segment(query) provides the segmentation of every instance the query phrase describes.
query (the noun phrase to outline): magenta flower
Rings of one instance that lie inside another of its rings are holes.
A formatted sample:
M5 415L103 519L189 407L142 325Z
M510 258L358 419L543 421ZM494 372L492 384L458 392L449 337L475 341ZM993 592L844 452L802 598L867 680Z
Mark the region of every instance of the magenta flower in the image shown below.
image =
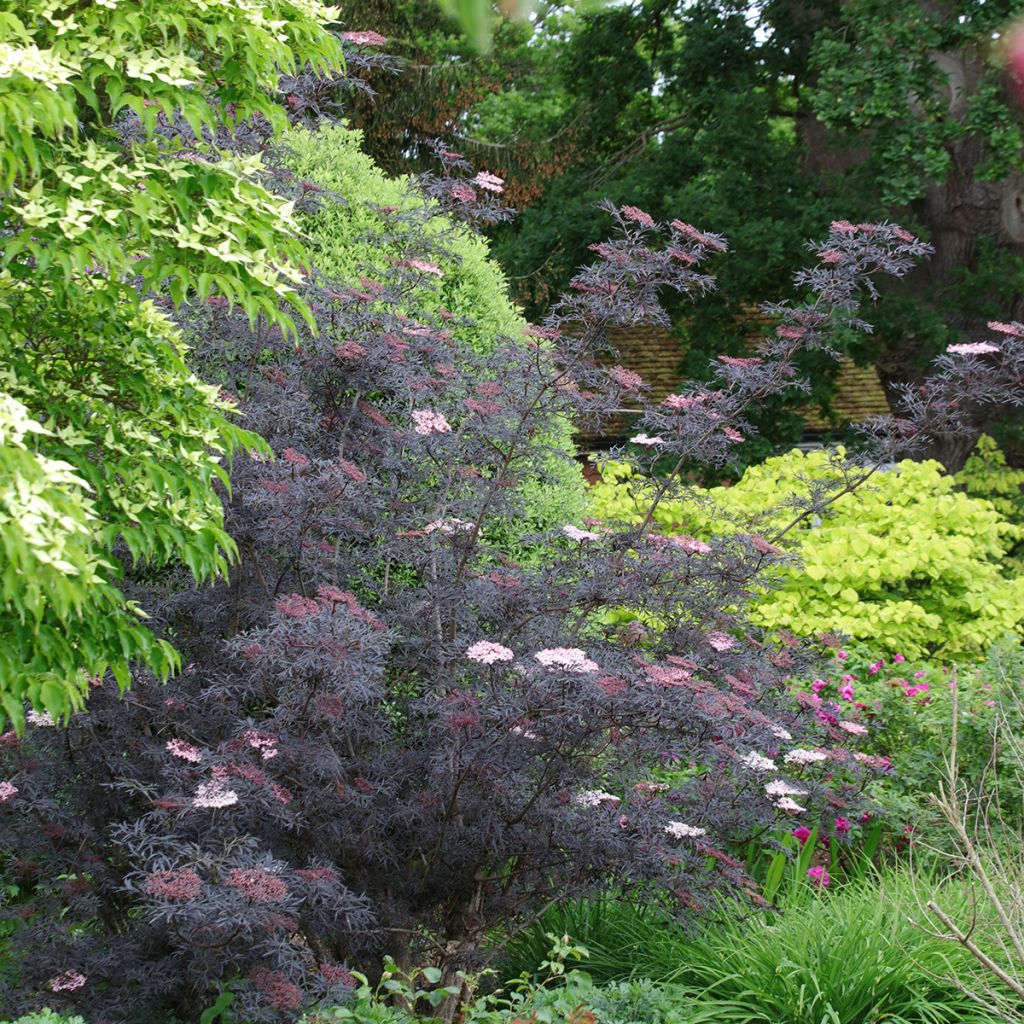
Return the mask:
M811 879L812 883L821 888L828 887L831 881L827 871L823 866L814 866L808 869L807 874L808 878Z
M847 684L839 689L839 695L842 700L851 701L854 699L854 690L852 686Z
M811 829L806 826L801 826L792 831L791 835L798 840L801 846L805 845L811 834Z
M816 693L820 693L823 689L827 688L828 684L825 680L819 678L814 680L811 685L811 689Z
M851 824L848 819L842 816L834 817L834 825L837 833L848 833L851 828Z
M847 660L848 656L847 652L841 650L837 651L837 655L836 655L839 660Z
M894 656L893 661L896 663L902 663L906 661L906 659L903 655L898 653Z

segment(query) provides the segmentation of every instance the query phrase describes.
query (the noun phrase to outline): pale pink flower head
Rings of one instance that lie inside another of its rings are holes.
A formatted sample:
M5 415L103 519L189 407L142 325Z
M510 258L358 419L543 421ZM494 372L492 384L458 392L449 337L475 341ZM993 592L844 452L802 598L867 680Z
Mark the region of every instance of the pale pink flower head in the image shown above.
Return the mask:
M469 647L466 652L466 658L487 665L491 665L497 662L504 662L511 661L514 657L514 652L503 645L489 641L481 640Z
M641 446L648 447L664 444L664 439L660 436L650 436L645 433L640 433L630 438L630 442Z
M639 389L645 384L643 379L638 373L621 366L617 365L610 368L609 373L612 378L624 389L634 391Z
M1010 323L991 321L987 326L994 331L1016 337L1024 337L1024 327L1019 323Z
M849 721L843 721L839 723L839 728L853 735L864 735L868 733L868 729L861 724Z
M808 792L797 787L792 786L781 779L774 779L765 786L765 790L766 794L769 798L777 800L780 798L795 796L806 796Z
M776 770L776 766L774 761L754 751L750 751L740 756L739 761L742 765L756 772L766 772Z
M655 222L649 214L634 206L626 205L621 208L622 215L627 219L640 224L645 227L653 227Z
M537 661L547 669L560 669L575 673L584 673L595 672L599 670L599 666L587 657L583 650L576 648L555 648L538 651L534 656Z
M712 549L710 545L704 542L690 536L683 535L672 538L673 545L680 548L688 554L695 554L706 555L711 553Z
M444 276L443 270L435 263L421 259L415 258L407 260L408 266L421 272L440 277Z
M480 170L473 180L474 184L483 189L497 194L503 192L504 179L488 172Z
M44 711L40 712L34 709L30 709L26 714L26 719L29 723L38 727L51 727L55 726L55 720L49 711Z
M955 344L947 346L947 352L951 354L972 356L993 353L997 353L1001 351L999 347L987 342L974 342L972 343Z
M664 831L670 836L677 839L690 838L698 838L706 835L706 830L702 828L676 821L671 821L665 827Z
M237 804L238 796L235 791L225 788L218 781L200 784L192 801L193 807L210 809L221 808Z
M167 751L174 756L186 761L193 763L199 763L202 759L202 754L200 749L178 738L167 741L165 745Z
M154 872L147 877L144 888L148 895L176 902L193 900L198 896L202 888L202 881L196 872L190 868Z
M0 803L4 803L11 799L18 794L19 789L8 781L0 781Z
M735 648L737 644L736 639L726 633L719 631L714 631L706 634L706 639L709 645L716 651L723 652Z
M806 811L806 808L799 804L794 800L789 797L783 797L776 801L776 807L780 810L790 813L800 813Z
M785 755L783 759L785 763L801 766L801 767L827 760L828 755L820 751L804 749L805 748L794 748Z
M576 796L575 801L580 807L590 808L602 806L607 806L616 807L621 803L621 799L613 794L600 790L586 790L581 792Z
M727 440L733 443L740 443L745 440L744 436L738 431L730 427L724 427L723 433Z
M84 986L87 980L86 976L74 970L68 970L49 981L48 986L52 992L67 992L74 991Z
M372 30L366 30L362 31L353 31L342 33L343 39L358 46L373 47L383 46L387 41L388 38Z
M826 869L819 865L808 868L807 875L813 884L820 888L828 887L830 883L830 877Z
M226 884L234 889L247 899L255 903L264 903L279 902L287 898L289 890L287 885L282 879L261 868L235 869L227 875Z
M464 182L457 182L451 186L450 192L453 197L461 202L466 203L474 202L478 197L474 189Z
M437 433L447 433L452 431L451 426L442 414L432 410L414 410L411 415L415 423L414 429L417 434L426 435Z
M579 542L599 540L600 535L592 531L580 529L573 525L567 525L562 527L562 532L572 540Z

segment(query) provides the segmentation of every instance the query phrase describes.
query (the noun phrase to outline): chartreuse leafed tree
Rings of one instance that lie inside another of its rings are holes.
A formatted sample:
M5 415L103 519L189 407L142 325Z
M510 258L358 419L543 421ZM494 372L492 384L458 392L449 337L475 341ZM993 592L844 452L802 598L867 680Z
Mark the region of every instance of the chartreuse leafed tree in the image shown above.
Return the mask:
M122 559L142 560L155 568L181 559L199 580L223 571L233 553L214 486L227 478L221 462L236 448L260 443L233 421L234 407L187 370L182 341L166 310L188 297L222 296L249 314L291 328L291 315L309 316L295 291L302 251L292 235L291 209L262 186L260 160L216 152L208 140L246 118L284 119L272 96L279 74L306 64L326 70L342 61L337 41L325 28L334 12L316 0L103 0L85 4L51 0L0 0L0 719L22 726L25 703L58 717L81 703L89 680L111 671L123 687L129 684L129 664L137 660L161 676L174 669L176 653L146 629L143 614L118 587ZM167 131L173 121L191 131Z

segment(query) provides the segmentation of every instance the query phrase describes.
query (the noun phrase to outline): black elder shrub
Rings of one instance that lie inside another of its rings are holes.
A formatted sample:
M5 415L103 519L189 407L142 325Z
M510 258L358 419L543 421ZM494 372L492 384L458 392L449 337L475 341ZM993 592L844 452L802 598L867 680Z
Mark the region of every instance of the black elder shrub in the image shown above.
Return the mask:
M342 1001L354 967L372 971L386 953L406 968L431 962L450 978L484 963L489 939L526 924L555 901L614 887L692 918L719 888L756 903L757 891L727 848L784 820L805 823L856 806L863 781L842 723L788 697L785 677L807 667L830 638L765 637L743 617L751 586L768 584L783 557L772 536L729 533L711 542L650 532L654 505L686 491L675 473L659 478L641 524L579 522L531 539L537 558L519 565L492 540L519 516L522 483L541 470L543 441L562 417L601 417L643 400L643 381L613 360L607 328L664 318L658 296L667 288L697 297L714 284L703 265L727 244L684 223L656 224L641 209L607 207L617 229L544 323L480 356L459 342L455 317L417 318L417 295L437 282L441 233L401 229L407 251L387 275L346 283L307 278L318 329L293 344L214 301L189 315L200 374L220 374L225 392L278 455L236 460L224 506L241 556L228 582L196 590L166 580L145 602L190 662L167 687L138 676L129 694L96 679L87 709L62 728L36 715L25 737L0 737L1 875L22 893L5 911L16 963L2 975L2 1005L25 1009L48 1004L107 1021L194 1019L226 989L245 1021L293 1019L318 1003ZM631 452L643 471L655 462L723 464L750 429L744 412L764 396L801 386L791 359L800 346L826 347L833 331L858 327L857 294L877 274L902 275L927 248L896 226L836 223L805 274L806 304L765 307L777 320L755 356L718 358L711 383L691 385L643 413ZM1024 327L996 324L1002 340L947 354L924 389L907 393L905 417L868 426L875 460L926 442L929 432L971 430L970 411L982 403L1019 401ZM819 513L876 466L867 453L793 507L793 519ZM652 769L669 760L681 768L675 786L657 782ZM644 625L616 626L610 610L633 608ZM800 771L807 748L828 772ZM448 177L428 182L428 191L451 190Z

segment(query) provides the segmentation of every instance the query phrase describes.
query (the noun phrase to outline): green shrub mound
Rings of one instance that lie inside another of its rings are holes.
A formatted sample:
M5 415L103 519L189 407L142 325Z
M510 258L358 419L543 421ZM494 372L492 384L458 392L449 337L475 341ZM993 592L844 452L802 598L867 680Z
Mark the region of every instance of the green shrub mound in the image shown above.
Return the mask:
M403 224L395 218L386 219L381 207L412 211L423 205L409 177L390 178L360 148L362 133L335 125L315 132L294 128L282 137L286 164L299 178L310 181L340 198L340 202L324 201L315 212L299 218L316 270L335 280L355 283L359 277L383 270L402 256ZM434 316L440 309L473 322L471 326L452 325L454 335L480 353L491 351L499 337L519 337L527 323L509 298L509 286L499 266L491 259L486 240L438 213L427 226L437 236L439 256L433 257L443 273L432 288L422 288L415 294L415 309L405 310L412 316ZM578 521L584 506L582 475L566 455L574 455L571 426L567 421L557 435L538 440L538 450L552 449L538 460L539 477L520 480L517 486L526 499L527 515L516 527L517 534Z
M1021 532L989 502L963 493L937 462L904 461L876 474L856 492L839 497L822 517L806 517L779 539L779 545L795 556L794 564L781 572L776 589L758 594L751 619L769 629L788 629L803 636L834 630L872 645L875 650L913 657L928 653L954 659L976 656L1024 621L1024 579L1008 573L1005 559ZM827 479L833 472L827 451L794 451L749 468L735 486L693 490L694 501L665 503L658 508L654 525L660 532L708 537L726 528L770 537L796 517L793 507L778 506L779 495L808 494L810 481ZM590 490L591 514L605 519L634 520L645 481L630 478L629 469L615 463L603 468L605 481Z

